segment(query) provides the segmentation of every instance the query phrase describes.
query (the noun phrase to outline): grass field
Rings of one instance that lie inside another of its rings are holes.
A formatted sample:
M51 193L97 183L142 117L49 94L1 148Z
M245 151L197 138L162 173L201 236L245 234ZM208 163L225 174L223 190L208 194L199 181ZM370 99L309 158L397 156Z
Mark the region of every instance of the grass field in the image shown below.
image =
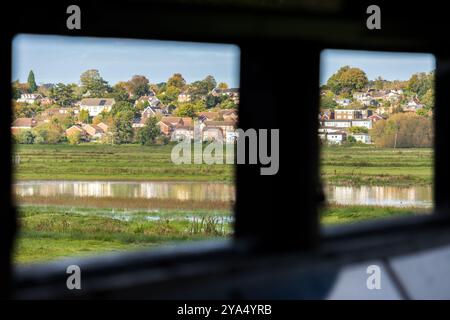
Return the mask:
M173 145L159 146L120 145L113 146L107 145L85 144L83 145L17 145L16 152L20 157L20 163L16 169L16 179L23 180L123 180L212 181L233 181L233 165L200 165L196 164L182 165L176 165L171 162L170 155ZM433 152L431 148L413 149L397 149L375 148L370 146L354 147L323 147L321 155L321 174L324 181L329 184L340 185L392 185L397 186L428 185L432 184L433 158Z
M173 145L157 146L123 145L115 145L89 144L73 145L62 144L58 145L16 145L15 153L20 156L20 163L16 168L15 177L19 180L139 180L217 181L233 181L233 165L213 165L191 164L176 165L171 160L171 152Z
M165 244L206 239L230 237L232 233L232 203L225 201L193 201L170 199L113 198L84 197L81 204L79 198L68 196L45 197L33 195L16 198L19 205L20 236L17 243L15 259L18 263L41 262L63 257L89 255L105 252L149 248ZM15 175L18 180L107 180L216 181L233 182L233 165L176 165L171 162L170 153L172 146L152 146L124 145L116 146L86 144L77 146L65 145L18 145L15 152L21 157ZM328 184L356 186L363 185L399 186L428 185L432 183L433 154L431 149L378 149L370 146L356 147L324 147L321 154L322 162L321 171L322 179ZM321 222L326 225L364 221L397 216L418 214L421 209L366 206L350 206L330 205L321 211Z
M96 254L103 252L135 249L185 241L225 237L231 234L231 211L212 210L180 211L160 210L156 212L151 211L81 208L76 207L23 205L19 207L20 234L16 249L15 262L24 263L47 261L57 258L64 257Z
M230 211L216 210L191 211L169 210L162 210L155 212L138 210L134 211L111 209L100 209L76 207L22 205L19 210L21 229L21 233L16 247L15 262L20 263L30 263L48 261L63 257L86 256L109 252L150 248L164 244L175 244L181 242L231 237L232 231L232 215ZM374 219L387 218L402 215L414 215L415 208L394 208L359 206L329 206L321 212L321 222L326 225L330 225L342 223L352 223Z
M385 148L377 148L369 146L351 147L335 146L337 147L323 147L321 155L321 175L324 182L333 185L374 185L383 186L387 185L396 186L431 185L433 180L433 150L430 148L393 149Z

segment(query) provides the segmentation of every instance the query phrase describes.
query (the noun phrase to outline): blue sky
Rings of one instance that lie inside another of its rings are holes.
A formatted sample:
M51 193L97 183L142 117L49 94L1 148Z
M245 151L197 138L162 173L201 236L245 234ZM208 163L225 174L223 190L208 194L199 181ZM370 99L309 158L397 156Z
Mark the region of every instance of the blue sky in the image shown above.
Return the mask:
M13 42L13 56L12 79L26 82L29 71L33 70L37 83L78 83L80 74L89 69L98 69L102 77L112 85L120 81L127 81L134 75L144 75L153 83L166 81L173 74L177 72L181 73L188 83L205 78L209 74L213 75L217 82L226 82L232 87L239 87L239 67L240 51L238 47L234 45L165 41L77 37L37 35L22 34L17 36Z
M359 68L366 72L368 79L372 80L379 76L387 80L408 80L412 74L420 72L429 72L435 69L435 59L432 54L416 53L403 53L345 50L336 50L328 49L321 52L321 65L320 84L325 84L329 77L337 71L341 67L346 65Z

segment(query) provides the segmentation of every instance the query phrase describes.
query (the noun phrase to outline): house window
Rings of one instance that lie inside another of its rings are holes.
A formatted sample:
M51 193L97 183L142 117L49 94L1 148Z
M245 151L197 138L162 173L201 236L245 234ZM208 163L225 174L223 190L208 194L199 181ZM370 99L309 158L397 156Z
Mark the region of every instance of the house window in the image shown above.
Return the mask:
M353 121L343 129L347 134L339 139L340 144L334 144L322 139L320 175L326 202L321 211L321 222L325 226L428 213L433 209L434 103L434 83L435 57L430 54L371 52L363 51L327 50L321 52L321 78L320 86L321 100L320 111L339 107L333 101L350 96L352 109L361 110L358 114L361 121ZM368 95L380 100L376 108L373 104L365 105L364 100ZM389 93L399 93L399 99L389 100ZM346 111L349 119L359 111ZM411 103L417 103L421 108L412 108Z
M234 217L232 210L235 200L234 165L226 162L228 148L223 144L224 158L223 164L193 163L198 154L192 154L191 163L175 164L171 157L177 138L170 133L179 127L181 136L192 136L199 123L199 112L208 110L216 126L226 125L226 134L235 130L238 116L239 60L240 50L236 45L162 41L53 36L20 34L14 38L12 45L13 68L12 73L13 105L14 163L14 192L20 228L15 258L17 264L43 262L70 256L80 256L145 248L153 249L164 244L231 237ZM40 103L18 101L21 95L29 90L55 100L51 108L65 107L67 113L49 115ZM178 102L178 94L189 91L191 99L186 102ZM151 105L153 114L143 112ZM223 95L214 95L215 90L222 90ZM232 90L233 98L226 94Z

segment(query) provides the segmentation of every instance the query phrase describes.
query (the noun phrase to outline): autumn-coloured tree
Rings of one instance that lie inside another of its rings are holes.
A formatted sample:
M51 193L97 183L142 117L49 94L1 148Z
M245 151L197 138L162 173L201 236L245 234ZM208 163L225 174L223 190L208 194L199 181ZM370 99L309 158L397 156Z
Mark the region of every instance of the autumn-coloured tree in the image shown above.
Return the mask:
M431 147L433 140L433 132L432 119L412 113L396 113L386 120L377 121L374 126L370 131L371 136L376 146L381 147L405 148L414 147Z
M368 79L364 71L358 68L353 68L349 66L345 66L340 68L337 72L330 77L327 82L327 86L336 94L343 94L350 93L354 91L363 89L368 83Z

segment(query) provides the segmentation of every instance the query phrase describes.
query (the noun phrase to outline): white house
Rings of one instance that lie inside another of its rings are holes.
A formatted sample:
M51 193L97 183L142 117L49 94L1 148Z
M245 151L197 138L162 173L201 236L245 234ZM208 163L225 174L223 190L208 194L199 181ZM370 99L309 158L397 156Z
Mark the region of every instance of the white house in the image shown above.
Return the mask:
M86 110L89 112L89 116L93 117L99 115L102 111L109 112L114 104L115 100L111 98L85 98L81 100L80 106L80 110Z
M336 100L336 103L341 106L345 106L344 107L349 105L351 104L351 100L349 99L340 99Z
M178 102L187 102L191 101L191 95L189 93L183 92L178 95Z
M331 144L341 144L346 140L346 136L347 136L345 132L339 131L340 132L326 133L320 133L319 135L320 139L326 141Z
M42 99L42 95L38 94L21 94L21 96L17 101L17 102L24 103L32 104Z
M364 127L368 129L371 129L372 127L372 120L368 119L361 119L359 120L352 120L351 122L351 126L353 127L357 126L358 127Z
M414 99L409 102L408 102L406 110L409 111L415 111L419 109L423 108L423 105L419 103L419 102Z
M344 128L348 128L352 126L352 120L325 120L323 121L322 122L322 126L325 127L329 127Z
M172 133L171 138L172 141L189 140L189 141L194 139L194 128L191 126L182 126L180 125L175 128Z
M357 142L361 142L365 144L371 144L371 139L370 135L364 133L360 133L358 134L352 134L353 138L354 137Z

